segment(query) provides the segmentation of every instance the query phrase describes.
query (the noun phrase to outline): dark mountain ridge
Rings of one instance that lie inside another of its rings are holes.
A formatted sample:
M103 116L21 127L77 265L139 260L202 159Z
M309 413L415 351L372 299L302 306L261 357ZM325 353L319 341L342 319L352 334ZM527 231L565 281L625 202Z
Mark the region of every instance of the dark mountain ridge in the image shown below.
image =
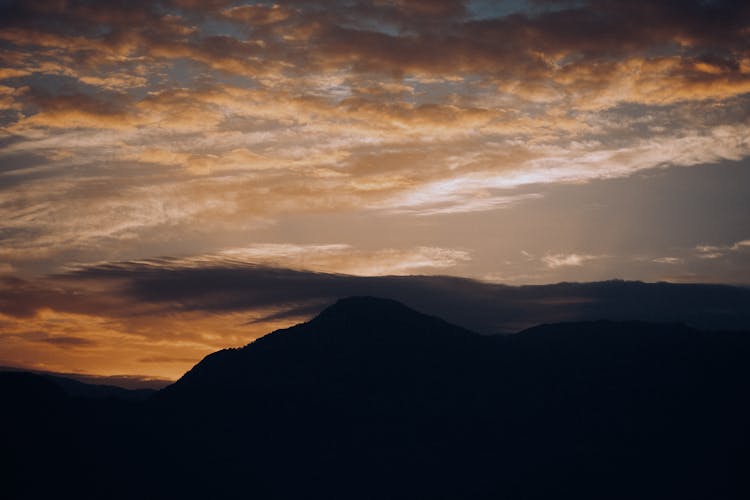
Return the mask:
M389 300L355 296L338 302L307 323L274 332L242 348L223 350L208 356L174 384L157 393L148 403L124 402L119 406L81 405L45 402L46 415L62 415L49 425L71 427L77 467L95 467L94 484L84 488L79 469L63 467L63 478L79 477L62 489L79 497L142 498L452 498L746 498L749 491L745 471L750 464L750 407L746 396L750 381L750 335L742 332L704 332L681 325L605 321L544 325L507 337L482 336ZM10 464L17 492L20 480L32 475L23 443L23 417L12 420L22 431ZM50 491L39 485L31 494L16 498L40 498ZM4 415L23 415L33 403Z
M156 389L146 388L128 389L115 385L109 384L89 383L79 380L47 372L37 371L28 371L20 368L0 367L0 376L6 373L24 373L36 376L49 381L61 389L69 396L73 397L88 398L107 398L131 400L146 400L156 393Z
M0 366L0 372L24 372L69 380L91 386L96 386L114 389L141 392L144 394L158 390L172 383L173 381L166 379L141 376L121 375L105 376L75 373L58 372L33 369L15 366Z

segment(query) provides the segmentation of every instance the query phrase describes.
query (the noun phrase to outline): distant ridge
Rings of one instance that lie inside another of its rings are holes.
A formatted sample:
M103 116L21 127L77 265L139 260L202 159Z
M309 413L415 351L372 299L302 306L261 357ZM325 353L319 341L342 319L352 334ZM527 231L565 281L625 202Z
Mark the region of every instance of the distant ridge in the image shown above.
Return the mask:
M104 376L75 373L68 373L48 371L15 366L0 366L0 372L26 372L46 376L75 381L83 384L95 386L110 387L128 390L141 390L154 391L162 388L173 382L173 380L142 376L118 375L112 376Z
M9 367L0 367L0 376L9 376L7 374L26 374L46 380L63 390L68 395L74 397L99 398L110 398L134 400L143 400L147 399L156 392L157 388L138 388L128 389L118 385L93 383L87 381L110 380L109 378L90 377L86 376L82 377L86 382L76 378L72 378L49 372ZM133 379L132 384L138 385L150 383ZM163 387L163 382L157 385Z

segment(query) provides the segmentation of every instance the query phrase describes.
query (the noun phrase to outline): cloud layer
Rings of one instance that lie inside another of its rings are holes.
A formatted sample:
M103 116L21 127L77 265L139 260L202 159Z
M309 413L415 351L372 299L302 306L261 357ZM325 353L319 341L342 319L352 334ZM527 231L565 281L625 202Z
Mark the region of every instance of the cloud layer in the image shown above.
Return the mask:
M262 227L290 214L378 211L405 216L430 216L496 210L532 200L541 194L516 192L525 186L549 183L574 183L626 176L655 167L685 166L745 158L750 153L748 103L750 88L750 11L745 2L575 2L534 2L511 14L502 3L491 9L460 1L293 1L280 4L226 1L70 2L30 1L4 3L0 39L4 44L0 82L1 115L0 192L2 258L9 262L43 260L65 252L81 257L94 245L127 256L122 249L155 235L177 247L185 231Z
M541 323L607 318L658 321L683 321L702 328L750 328L750 291L744 288L710 285L647 284L636 282L610 282L512 287L460 278L436 276L390 276L370 277L314 272L252 264L216 256L199 259L170 259L102 264L36 280L5 279L0 290L0 352L4 353L0 363L46 370L111 375L126 374L176 378L208 353L229 346L241 346L274 329L306 320L339 298L358 294L393 298L418 309L483 333L508 333Z

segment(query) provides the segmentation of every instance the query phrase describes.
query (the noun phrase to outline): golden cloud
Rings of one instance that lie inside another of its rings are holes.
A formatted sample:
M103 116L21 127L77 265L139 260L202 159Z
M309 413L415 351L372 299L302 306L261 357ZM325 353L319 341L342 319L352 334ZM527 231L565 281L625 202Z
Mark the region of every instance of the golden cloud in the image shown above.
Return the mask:
M293 15L294 10L278 4L269 6L265 5L242 5L223 10L222 14L229 18L253 25L266 25L275 24L287 20Z

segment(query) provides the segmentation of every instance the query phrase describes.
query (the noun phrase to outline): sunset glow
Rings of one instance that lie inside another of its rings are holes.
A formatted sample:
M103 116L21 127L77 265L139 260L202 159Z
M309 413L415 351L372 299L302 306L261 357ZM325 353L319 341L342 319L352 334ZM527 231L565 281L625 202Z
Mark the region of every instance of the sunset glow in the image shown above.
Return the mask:
M0 2L0 365L108 375L127 374L175 378L213 350L244 344L269 331L308 318L315 308L345 293L387 292L377 277L453 276L490 284L518 285L614 279L748 285L750 276L750 3L726 1L659 2L522 0L358 0L266 2L169 0L147 1L28 0Z

